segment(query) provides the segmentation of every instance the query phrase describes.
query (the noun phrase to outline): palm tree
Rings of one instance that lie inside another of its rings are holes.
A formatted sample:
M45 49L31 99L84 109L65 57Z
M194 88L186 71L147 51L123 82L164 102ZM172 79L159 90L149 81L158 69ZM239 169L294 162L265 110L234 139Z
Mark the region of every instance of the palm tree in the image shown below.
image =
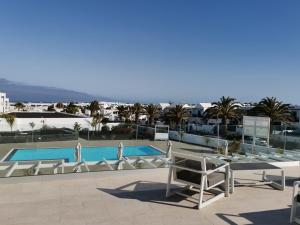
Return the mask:
M56 105L56 108L63 109L64 108L64 104L62 102L58 102Z
M103 116L99 114L96 114L95 116L94 114L93 121L95 121L96 125L95 128L95 132L96 130L97 125L98 127L98 131L99 133L101 123L103 119Z
M228 122L228 120L234 119L238 119L241 115L240 106L237 105L234 98L222 96L218 102L213 102L212 104L213 106L205 111L205 117L208 118L220 118L222 119L222 123L224 126L225 136L227 132Z
M3 117L9 125L11 129L11 133L12 131L12 129L15 122L15 116L12 114L4 114Z
M30 122L29 124L32 130L32 143L33 141L33 130L35 126L35 123L34 122Z
M121 106L123 105L117 107L119 115L120 118L126 122L124 123L131 123L131 117L133 113L132 108L128 106Z
M95 133L96 131L97 125L98 123L96 118L93 118L91 122L91 126L95 129Z
M131 108L135 118L135 124L138 124L139 120L139 117L142 112L144 108L143 107L140 103L135 103Z
M131 108L130 107L126 107L128 108L124 111L123 116L125 120L126 121L124 122L128 124L132 122L131 119L133 113L132 112Z
M67 107L65 111L68 113L72 114L76 114L78 111L78 106L77 106L72 102L70 102Z
M170 119L168 120L174 122L177 126L182 124L183 119L187 118L188 116L188 114L182 105L176 105L175 107L171 109L167 115L167 117Z
M75 122L74 125L74 129L77 133L78 132L81 130L81 125L77 122Z
M25 105L23 103L19 102L16 102L18 103L14 103L16 104L14 105L17 110L19 111L25 108Z
M159 116L159 110L157 106L153 104L150 104L148 105L144 108L148 118L148 122L150 125L154 125L154 122L155 118Z
M56 111L54 105L52 104L53 105L48 106L47 111Z
M119 105L118 107L117 105L118 114L120 119L122 120L122 119L126 117L124 115L127 110L127 108L123 105Z
M266 97L261 100L250 112L251 115L260 116L266 116L270 118L271 122L271 124L274 124L274 122L282 122L287 123L292 121L293 119L292 114L289 108L290 106L289 104L285 104L280 101L276 100L278 99L274 97ZM270 133L271 131L272 133L272 127L271 129Z
M91 112L91 116L93 116L100 108L99 102L97 101L92 101L88 107L88 108Z

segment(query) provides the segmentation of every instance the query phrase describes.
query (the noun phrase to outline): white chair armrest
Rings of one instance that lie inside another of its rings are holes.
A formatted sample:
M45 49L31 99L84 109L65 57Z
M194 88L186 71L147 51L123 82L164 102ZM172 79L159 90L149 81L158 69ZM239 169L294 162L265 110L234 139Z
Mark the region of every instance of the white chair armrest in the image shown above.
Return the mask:
M299 193L299 189L300 181L296 181L294 182L293 193L293 201L296 201L297 196Z
M295 185L299 186L300 185L300 181L295 181L293 184L293 186L297 186Z

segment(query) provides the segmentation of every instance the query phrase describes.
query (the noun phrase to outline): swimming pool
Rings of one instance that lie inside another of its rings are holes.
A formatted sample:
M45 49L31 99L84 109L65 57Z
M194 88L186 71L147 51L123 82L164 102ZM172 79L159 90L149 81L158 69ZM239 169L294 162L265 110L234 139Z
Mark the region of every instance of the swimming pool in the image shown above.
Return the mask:
M76 162L75 155L75 148L35 148L33 149L15 149L10 152L2 161L23 161L46 160L56 160L63 159L67 162ZM117 156L118 148L114 146L101 146L96 147L82 147L81 154L83 160L88 161L114 160L117 160ZM151 146L124 146L123 155L125 157L149 156L153 156L162 155L163 152Z

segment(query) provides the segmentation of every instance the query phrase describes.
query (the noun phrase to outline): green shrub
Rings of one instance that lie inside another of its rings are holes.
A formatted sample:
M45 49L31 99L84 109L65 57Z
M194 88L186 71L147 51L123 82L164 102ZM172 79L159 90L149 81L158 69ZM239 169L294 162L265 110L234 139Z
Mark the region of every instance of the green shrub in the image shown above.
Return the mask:
M285 153L284 152L284 150L280 148L277 148L276 151L276 153L281 154Z
M102 127L101 132L107 133L111 132L110 131L109 127L105 125L105 126Z
M239 152L241 143L240 141L235 140L231 142L228 147L228 153L235 153Z

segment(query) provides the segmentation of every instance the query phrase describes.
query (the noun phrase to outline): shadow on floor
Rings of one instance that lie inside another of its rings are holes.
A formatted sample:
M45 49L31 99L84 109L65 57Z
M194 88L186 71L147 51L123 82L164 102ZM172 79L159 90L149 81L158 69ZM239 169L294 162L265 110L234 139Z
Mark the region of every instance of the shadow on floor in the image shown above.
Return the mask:
M287 208L283 209L265 211L253 212L238 214L240 215L224 214L221 213L217 214L215 214L227 223L231 225L238 225L242 223L245 224L266 225L270 224L275 225L287 225L289 224L290 208Z
M166 191L166 183L158 183L143 181L135 181L137 182L130 183L126 185L113 189L101 188L97 188L98 190L106 193L118 198L127 199L133 199L138 200L144 202L149 202L153 203L173 206L187 208L192 208L190 209L198 208L194 202L190 201L184 197L177 195L173 195L167 198L165 197ZM183 190L183 188L178 188L178 186L173 186L171 191L178 190ZM191 195L196 194L194 192L192 193L185 193ZM184 203L181 201L185 200ZM188 190L186 191L193 192ZM130 190L126 189L129 188Z
M294 182L299 180L299 178L292 177L288 176L286 176L285 179L285 185L288 186L293 187ZM270 180L275 181L280 183L281 181L281 176L273 175L267 175L267 179Z
M285 179L285 185L291 187L293 187L294 182L300 180L300 178L290 177L291 176L286 176ZM244 181L249 181L253 182L262 181L258 179L253 179L237 177L236 179L235 179L237 183L241 183ZM273 175L267 175L267 179L270 180L280 183L281 181L281 176ZM254 173L257 175L261 176L261 173ZM242 181L242 182L238 182L241 181Z

